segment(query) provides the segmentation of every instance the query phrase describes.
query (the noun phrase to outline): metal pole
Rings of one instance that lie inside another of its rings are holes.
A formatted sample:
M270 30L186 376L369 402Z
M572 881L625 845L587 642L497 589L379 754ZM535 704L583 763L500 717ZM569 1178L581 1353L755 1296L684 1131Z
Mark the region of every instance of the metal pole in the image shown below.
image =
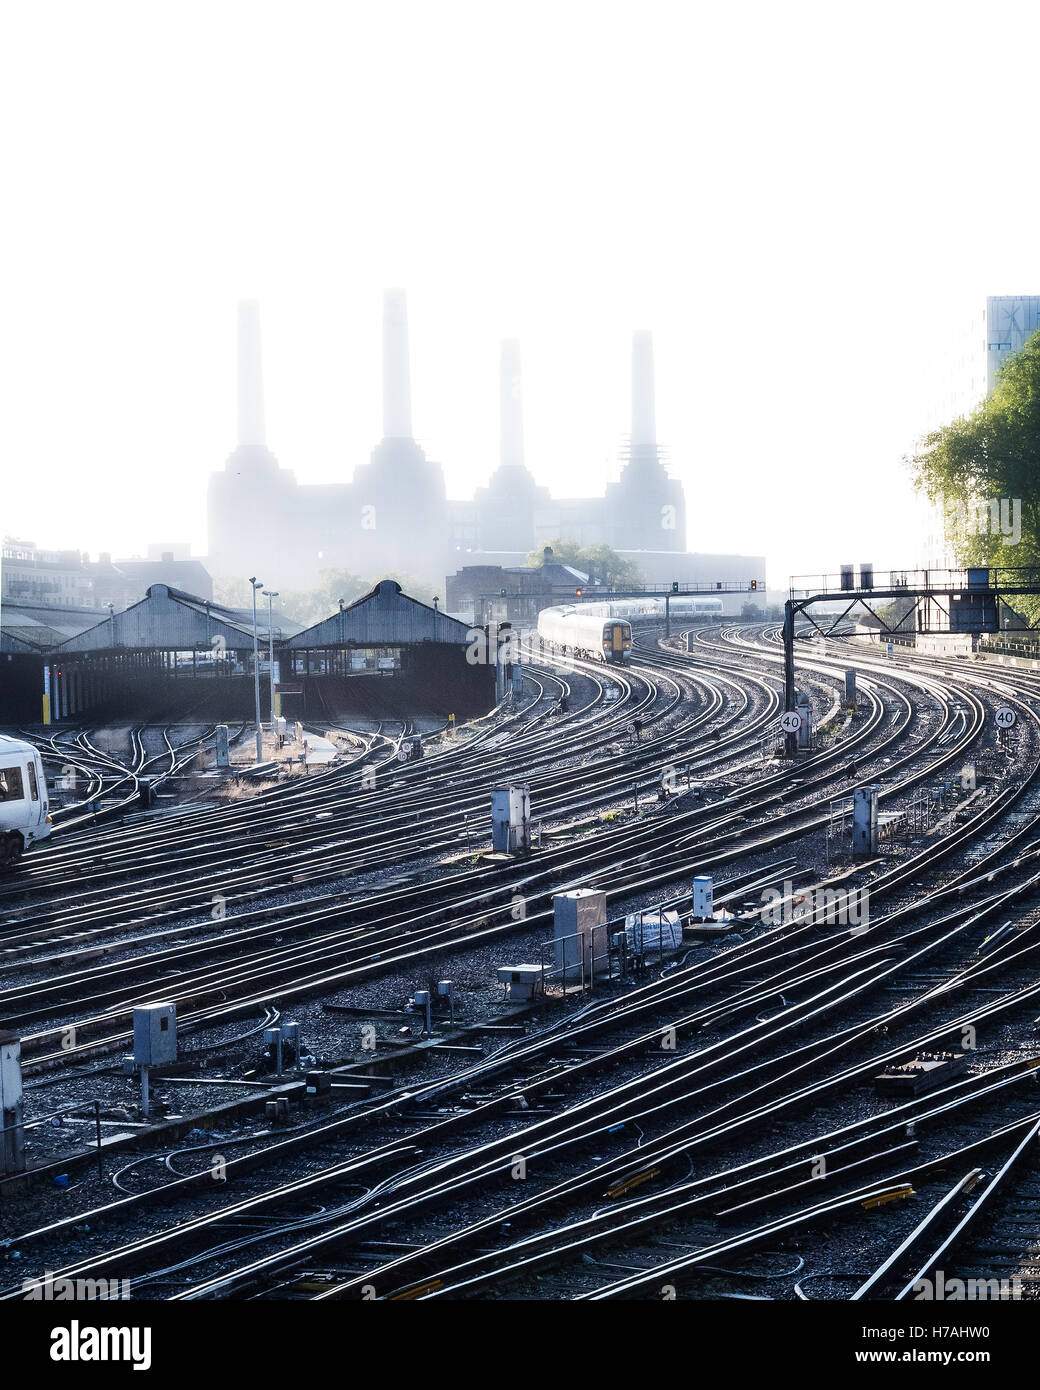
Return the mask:
M671 634L670 627L670 594L666 594L665 599L665 638L669 639Z
M99 1179L103 1179L104 1173L104 1167L102 1147L101 1109L99 1100L95 1099L94 1103L97 1150L97 1169Z
M783 630L784 658L785 698L784 706L785 712L796 710L796 702L794 656L794 602L789 599L785 601ZM785 750L786 756L793 759L797 756L797 733L787 733L785 737Z
M252 589L253 656L256 736L256 759L258 763L262 761L262 731L260 703L259 654L258 642L256 592L262 585L262 581L257 581L255 576L250 578Z
M269 637L269 671L271 727L273 732L275 725L275 672L273 656L273 610L272 605L273 597L278 596L278 591L271 591L263 590L268 599Z

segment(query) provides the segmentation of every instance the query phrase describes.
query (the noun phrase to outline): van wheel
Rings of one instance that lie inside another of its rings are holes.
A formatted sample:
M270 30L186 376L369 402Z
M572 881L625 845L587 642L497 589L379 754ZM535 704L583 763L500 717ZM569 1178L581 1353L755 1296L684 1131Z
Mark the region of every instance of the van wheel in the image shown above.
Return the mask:
M24 844L21 836L16 833L10 833L4 840L0 849L0 869L8 871L13 870L17 865L23 852Z

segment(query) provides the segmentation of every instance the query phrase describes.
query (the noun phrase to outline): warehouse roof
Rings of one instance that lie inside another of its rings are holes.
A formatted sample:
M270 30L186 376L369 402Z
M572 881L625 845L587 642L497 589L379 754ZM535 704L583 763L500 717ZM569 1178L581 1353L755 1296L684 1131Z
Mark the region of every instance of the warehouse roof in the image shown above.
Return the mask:
M163 584L151 585L144 599L66 642L60 649L64 652L131 650L186 651L207 648L222 640L227 650L245 650L253 646L252 610L232 609ZM281 642L287 635L300 629L300 625L275 612L275 641ZM257 629L264 641L267 636L267 611L261 607L257 616Z
M400 585L391 580L382 580L373 590L339 612L293 636L286 644L290 649L304 650L348 646L396 646L430 642L464 645L470 641L470 630L467 625L403 593Z
M97 624L105 610L14 601L5 599L0 607L0 652L41 652L57 647L69 639Z

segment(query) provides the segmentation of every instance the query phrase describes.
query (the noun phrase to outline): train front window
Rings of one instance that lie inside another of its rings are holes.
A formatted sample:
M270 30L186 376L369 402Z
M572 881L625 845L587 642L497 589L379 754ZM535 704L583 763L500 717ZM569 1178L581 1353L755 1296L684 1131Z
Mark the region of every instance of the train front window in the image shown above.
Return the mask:
M21 769L16 766L5 768L0 768L0 802L19 800L24 799L24 789Z
M31 763L27 765L28 778L31 800L35 802L39 800L39 792L35 766Z

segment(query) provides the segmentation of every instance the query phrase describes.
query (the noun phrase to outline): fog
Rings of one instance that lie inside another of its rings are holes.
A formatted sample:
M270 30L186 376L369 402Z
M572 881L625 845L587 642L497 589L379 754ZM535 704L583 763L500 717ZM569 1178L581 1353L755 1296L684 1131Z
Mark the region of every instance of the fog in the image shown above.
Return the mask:
M967 4L877 5L859 13L823 5L183 4L175 8L95 3L7 8L1 49L5 268L0 335L5 533L47 545L143 554L148 542L177 537L206 554L206 483L236 445L236 302L256 298L263 312L267 444L302 483L347 482L382 436L380 332L383 288L401 285L409 297L413 430L429 457L443 464L449 497L470 497L498 464L498 344L517 338L523 350L525 459L538 482L565 496L597 495L617 474L628 425L631 332L654 331L658 437L686 491L689 550L766 554L772 583L848 559L900 564L916 557L919 519L900 460L925 418L919 382L951 330L979 313L986 294L1037 291L1034 89L1019 54L1034 52L1038 23L1032 6L1007 4L983 33Z

